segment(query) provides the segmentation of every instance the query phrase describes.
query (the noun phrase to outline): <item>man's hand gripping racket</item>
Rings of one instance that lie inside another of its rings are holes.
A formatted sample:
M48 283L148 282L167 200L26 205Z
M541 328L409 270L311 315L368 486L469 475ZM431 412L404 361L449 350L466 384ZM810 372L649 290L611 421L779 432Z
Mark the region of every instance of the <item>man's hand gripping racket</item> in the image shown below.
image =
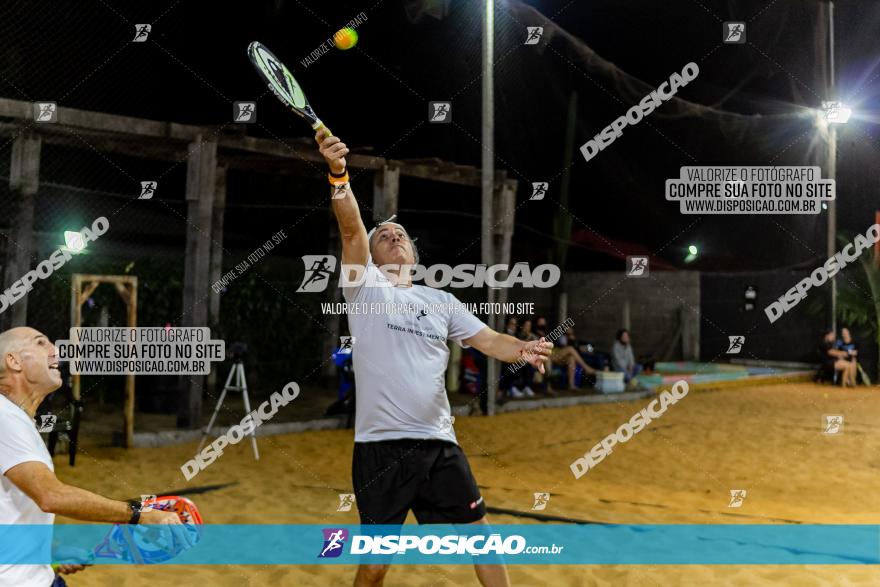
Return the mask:
M326 127L317 132L315 139L319 146L319 150L327 162L331 172L337 175L343 173L346 168L346 163L345 156L350 152L346 145L340 138L332 135Z

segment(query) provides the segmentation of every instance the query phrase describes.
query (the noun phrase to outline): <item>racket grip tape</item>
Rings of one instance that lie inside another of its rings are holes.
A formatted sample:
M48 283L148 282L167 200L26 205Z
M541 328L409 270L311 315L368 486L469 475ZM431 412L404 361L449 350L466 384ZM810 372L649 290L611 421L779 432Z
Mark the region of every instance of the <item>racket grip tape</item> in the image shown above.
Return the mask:
M321 121L317 120L313 126L313 128L316 132L320 132L322 130L326 131L326 136L329 137L333 136L333 135L329 128Z

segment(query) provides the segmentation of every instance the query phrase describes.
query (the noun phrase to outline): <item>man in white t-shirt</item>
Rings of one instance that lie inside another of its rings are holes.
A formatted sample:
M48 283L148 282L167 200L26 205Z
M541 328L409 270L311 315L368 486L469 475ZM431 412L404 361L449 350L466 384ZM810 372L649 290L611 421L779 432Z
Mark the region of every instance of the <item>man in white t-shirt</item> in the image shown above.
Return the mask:
M54 347L45 335L32 328L20 327L0 333L0 527L15 525L52 526L56 514L84 521L116 523L180 524L179 516L170 512L143 510L139 502L114 501L88 491L64 484L55 477L53 462L38 431L34 420L37 409L47 395L59 388L62 382ZM49 587L56 578L50 565L0 564L0 587ZM49 544L42 544L22 553L22 561L50 556L38 551ZM61 565L59 572L66 574L83 569L82 565ZM188 542L187 533L174 531L175 537Z
M543 339L527 342L494 331L460 306L453 294L412 283L409 269L418 263L418 251L403 226L386 221L368 234L349 184L345 159L348 149L340 139L323 130L315 137L330 168L331 200L342 241L343 278L349 278L343 291L346 301L364 309L392 307L414 309L403 313L349 313L349 327L354 339L352 354L357 388L357 402L352 477L362 524L402 525L411 509L419 523L486 524L486 508L465 456L456 442L444 380L449 357L448 339L509 364L524 358L542 373L553 344ZM504 565L475 565L478 578L484 587L510 585ZM382 585L389 565L359 565L355 586ZM360 273L353 281L349 272Z

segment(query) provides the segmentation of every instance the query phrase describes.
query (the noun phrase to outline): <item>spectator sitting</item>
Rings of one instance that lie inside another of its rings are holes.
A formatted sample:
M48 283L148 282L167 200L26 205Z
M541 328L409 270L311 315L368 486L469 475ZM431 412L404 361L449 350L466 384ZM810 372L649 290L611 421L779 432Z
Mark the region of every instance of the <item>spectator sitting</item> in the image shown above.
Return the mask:
M534 379L535 371L531 365L526 364L519 368L516 372L517 377L510 389L510 395L515 398L530 397L534 397L535 394L530 385ZM539 339L532 331L532 323L531 319L526 318L522 320L517 338L526 341L531 341Z
M521 323L519 331L518 338L525 341L530 341L537 340L538 338L532 329L532 320L526 317Z
M640 374L643 367L635 361L628 330L622 329L617 332L616 340L612 347L611 360L613 371L624 372L624 380L627 384Z
M516 373L512 372L507 364L502 368L496 400L499 405L504 403L506 397L513 396L513 389L518 393L517 397L521 397L522 393L516 383L520 376ZM505 325L505 333L516 338L518 326L518 320L516 316L508 316Z
M484 383L482 374L485 373L485 360L483 355L473 348L469 347L462 352L461 359L461 371L460 376L461 380L460 389L460 393L467 394L477 397L481 395L480 392Z
M580 389L576 386L576 370L579 365L586 374L595 375L596 370L585 362L574 346L568 346L568 340L561 336L552 349L551 355L547 360L545 368L547 372L547 381L546 390L549 395L555 394L549 381L549 375L551 372L553 364L566 366L567 370L568 390L572 391ZM546 319L540 317L536 319L536 333L539 337L543 337L547 335L546 328Z
M817 348L817 354L819 362L819 368L815 377L815 382L825 382L829 381L833 382L835 378L835 362L836 364L834 331L829 329L825 331L822 340Z
M837 380L837 373L842 373L849 369L850 363L844 359L848 356L846 352L836 348L835 334L834 330L828 330L825 334L822 342L819 346L820 369L817 375L817 381L829 381L833 383Z
M518 320L516 316L510 316L506 322L505 333L511 336L515 337L518 329Z
M572 327L568 327L563 335L557 341L560 346L569 346L575 349L587 365L598 371L609 369L609 359L607 354L596 351L592 344L578 340Z
M546 374L539 374L530 364L525 366L531 370L529 379L541 384L538 389L550 396L555 396L556 394L550 382L552 362L548 359L545 365ZM546 319L542 316L535 318L535 338L539 339L547 336L547 326Z
M555 342L556 346L564 347L566 346L574 348L580 353L581 349L585 345L578 340L572 327L567 327L564 332Z
M846 368L843 371L842 383L843 387L856 385L858 372L858 352L859 346L852 337L849 329L845 327L841 329L841 339L837 341L836 346L837 350L841 351L840 359L844 363Z
M557 340L545 366L546 375L536 373L532 376L537 380L540 376L544 392L548 395L557 395L550 383L550 376L554 365L566 365L568 369L568 390L577 390L575 383L575 376L578 366L590 375L595 375L596 371L583 360L574 347L568 346ZM542 316L535 318L535 333L530 335L537 339L547 336L547 319ZM528 323L528 330L531 334L531 320L523 320L523 327Z
M547 362L554 364L567 366L568 390L573 391L580 389L575 385L576 375L576 369L579 365L585 373L591 375L595 375L596 371L594 368L587 364L574 347L571 346L557 347L555 345Z
M547 324L546 319L542 316L538 316L535 320L535 328L534 328L537 338L547 336Z
M577 348L577 340L574 333L573 329L570 327L565 329L564 333L555 341L555 344L559 346L571 346Z

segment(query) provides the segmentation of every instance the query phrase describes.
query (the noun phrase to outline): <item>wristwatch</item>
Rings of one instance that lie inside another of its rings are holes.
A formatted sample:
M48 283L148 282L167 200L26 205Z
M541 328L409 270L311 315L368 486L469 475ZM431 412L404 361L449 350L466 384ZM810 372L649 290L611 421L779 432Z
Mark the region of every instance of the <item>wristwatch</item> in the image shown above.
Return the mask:
M128 502L128 506L132 514L128 524L132 525L136 525L139 523L142 511L143 511L143 503L138 500L132 500Z

